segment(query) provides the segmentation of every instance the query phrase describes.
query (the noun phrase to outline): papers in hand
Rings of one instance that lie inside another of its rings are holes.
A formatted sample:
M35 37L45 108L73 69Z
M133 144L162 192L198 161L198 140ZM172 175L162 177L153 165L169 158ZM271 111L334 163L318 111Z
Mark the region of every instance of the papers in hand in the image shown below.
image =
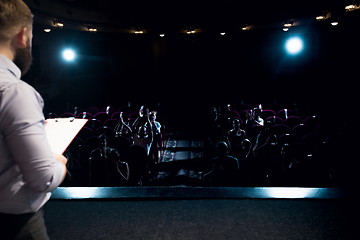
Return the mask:
M46 119L45 129L48 141L50 145L52 152L59 154L63 154L69 145L78 133L81 130L88 120L86 119L64 118L59 118L55 119Z

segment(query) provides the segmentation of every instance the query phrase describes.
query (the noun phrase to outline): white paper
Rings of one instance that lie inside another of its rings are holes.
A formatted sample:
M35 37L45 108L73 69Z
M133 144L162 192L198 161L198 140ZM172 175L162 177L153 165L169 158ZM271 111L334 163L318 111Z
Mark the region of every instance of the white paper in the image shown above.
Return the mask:
M64 118L59 118L55 119L46 119L45 129L48 141L53 152L59 154L63 154L64 152L88 120L86 119Z

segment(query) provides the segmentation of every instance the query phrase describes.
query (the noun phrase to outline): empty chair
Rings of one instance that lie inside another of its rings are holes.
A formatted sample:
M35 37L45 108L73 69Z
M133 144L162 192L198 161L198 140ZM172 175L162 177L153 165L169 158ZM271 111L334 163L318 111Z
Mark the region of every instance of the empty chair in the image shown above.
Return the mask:
M310 126L314 130L316 126L319 126L317 125L321 124L321 122L319 118L319 117L314 116L310 116L306 118L305 117L304 123Z
M82 112L84 112L84 109L80 107L74 107L74 112L72 113L76 116Z
M132 112L132 108L128 106L121 106L117 111L119 112L123 112L127 114L130 114Z
M77 137L79 137L82 141L83 139L83 141L89 137L94 135L94 132L89 128L85 126L85 127L82 128L77 135Z
M260 113L260 117L264 119L264 120L270 118L268 117L272 117L276 116L276 114L273 110L269 109L265 109Z
M273 126L272 130L274 134L278 137L284 134L291 133L291 130L287 125L283 124L277 124Z
M103 108L102 108L100 112L104 112L110 116L115 112L118 111L114 108L116 107L111 106L107 106Z
M240 105L240 107L238 108L238 112L240 112L240 113L246 110L252 110L253 108L253 106L249 104L244 104Z
M68 148L70 151L74 148L79 146L80 145L81 145L83 144L83 140L81 138L77 137L75 137L70 144Z
M312 131L309 125L305 124L298 124L300 125L296 125L292 130L292 133L301 139L307 134L311 133Z
M226 112L226 116L229 117L236 117L240 118L240 116L238 112L234 110L230 110Z
M81 164L87 160L90 156L91 151L93 150L90 146L84 145L80 145L74 148L70 151L72 158L76 159Z
M272 121L270 122L274 124L273 125L279 124L283 124L283 120L280 118L276 116L271 116L267 118L264 122Z
M63 113L59 116L62 118L71 118L69 117L74 118L75 118L75 115L73 113L67 112L65 113Z
M103 127L98 128L94 133L95 136L99 136L103 134L104 134L109 138L110 138L114 136L114 132L112 128L105 126L101 126Z
M314 132L314 133L318 134L323 137L326 138L332 133L333 133L333 131L330 126L331 125L323 124L319 124L319 125L315 127Z
M289 126L290 129L293 129L296 125L303 124L303 120L299 117L295 116L292 116L288 117L286 120L285 118L284 124L288 126Z
M114 119L109 119L105 121L103 125L104 126L111 127L109 128L115 129L116 126L119 121L120 120Z
M87 112L81 112L77 114L76 117L76 118L85 119L92 119L93 117L93 115Z
M291 134L287 133L289 134L284 134L279 137L278 140L278 144L280 145L289 144L289 145L291 144L300 142L300 140L296 135L292 134Z
M97 107L93 106L88 108L84 111L91 113L90 114L94 115L99 112L100 112L100 109Z
M295 115L293 111L289 109L281 109L277 114L277 116L281 118L284 122L288 117L293 116Z
M105 112L99 112L95 114L93 118L96 119L100 120L102 123L103 123L110 118L111 115L110 115Z
M89 119L87 123L86 122L85 127L87 127L91 129L93 131L97 130L99 127L103 126L103 124L100 120L96 119Z
M93 150L94 149L98 147L97 140L98 142L98 136L92 136L84 140L84 145L90 146Z
M323 138L319 135L314 133L309 133L302 137L301 142L308 145L311 149L312 151L315 147L315 146L321 142L322 142Z

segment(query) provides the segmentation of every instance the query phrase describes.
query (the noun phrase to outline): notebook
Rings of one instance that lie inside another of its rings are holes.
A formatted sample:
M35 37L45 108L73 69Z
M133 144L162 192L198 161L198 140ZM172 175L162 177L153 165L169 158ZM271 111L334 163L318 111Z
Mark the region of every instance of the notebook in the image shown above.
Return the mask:
M45 125L45 129L48 141L53 152L59 154L63 154L64 152L76 136L86 123L89 120L85 119L65 118L58 118L54 119L47 119Z

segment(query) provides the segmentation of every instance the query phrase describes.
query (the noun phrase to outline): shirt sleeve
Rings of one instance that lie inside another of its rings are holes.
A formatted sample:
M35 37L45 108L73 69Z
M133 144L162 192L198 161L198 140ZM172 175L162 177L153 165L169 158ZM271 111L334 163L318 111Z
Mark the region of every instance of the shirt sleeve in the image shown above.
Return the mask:
M59 185L66 170L64 166L55 159L48 143L44 127L44 117L42 113L43 101L40 95L30 86L25 83L21 82L10 86L2 93L0 106L1 114L0 126L5 136L12 157L18 166L22 174L23 179L30 187L39 192L48 192L53 190Z

